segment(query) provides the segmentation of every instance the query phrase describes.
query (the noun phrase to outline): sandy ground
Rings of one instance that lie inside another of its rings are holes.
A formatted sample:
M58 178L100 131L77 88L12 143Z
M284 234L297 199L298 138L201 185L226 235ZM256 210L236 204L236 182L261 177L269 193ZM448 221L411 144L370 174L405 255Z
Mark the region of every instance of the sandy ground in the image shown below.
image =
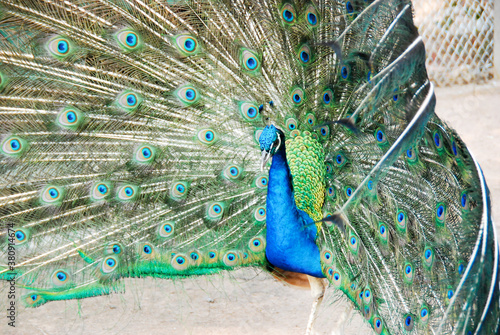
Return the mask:
M54 302L33 310L21 310L17 318L16 330L7 327L3 316L0 326L0 334L44 334L204 334L304 334L312 300L309 291L286 286L267 275L253 270L245 270L217 276L173 282L157 280L127 280L127 294L95 298L82 301ZM494 217L500 218L500 84L491 83L486 86L472 86L438 89L436 94L438 99L437 113L457 130L481 164L492 194ZM318 334L330 334L333 326L346 306L341 303L333 305L328 297L327 302L321 310L317 328ZM354 316L347 325L345 335L364 334L372 333L359 316Z

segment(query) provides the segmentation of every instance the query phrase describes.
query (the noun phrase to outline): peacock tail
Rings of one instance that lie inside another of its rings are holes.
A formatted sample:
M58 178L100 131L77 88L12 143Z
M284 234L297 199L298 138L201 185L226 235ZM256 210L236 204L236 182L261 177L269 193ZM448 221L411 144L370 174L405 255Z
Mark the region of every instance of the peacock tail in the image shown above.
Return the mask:
M122 291L124 277L176 278L211 274L242 267L273 268L266 255L266 198L269 179L267 170L261 171L259 140L266 126L273 125L283 131L296 208L307 214L317 232L316 243L324 277L356 307L377 334L494 334L499 328L498 246L490 213L489 195L481 170L458 135L434 114L434 88L427 78L424 46L413 23L410 0L321 0L317 1L241 0L100 0L96 1L2 0L0 10L0 279L14 280L23 293L20 300L30 308L55 300L79 299Z

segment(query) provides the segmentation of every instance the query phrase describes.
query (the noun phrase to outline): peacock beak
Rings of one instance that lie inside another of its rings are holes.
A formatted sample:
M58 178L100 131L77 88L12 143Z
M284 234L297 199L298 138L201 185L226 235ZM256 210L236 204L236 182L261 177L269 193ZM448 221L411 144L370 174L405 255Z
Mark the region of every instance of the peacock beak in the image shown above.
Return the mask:
M261 156L261 172L263 171L266 164L269 159L270 159L271 155L271 151L269 151L263 150Z

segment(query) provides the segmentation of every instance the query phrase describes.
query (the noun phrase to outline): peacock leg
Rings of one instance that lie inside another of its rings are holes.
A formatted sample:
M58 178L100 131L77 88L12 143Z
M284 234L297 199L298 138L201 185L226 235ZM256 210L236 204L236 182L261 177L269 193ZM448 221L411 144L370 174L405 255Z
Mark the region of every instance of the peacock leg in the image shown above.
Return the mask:
M306 332L306 335L313 335L312 331L314 323L316 319L316 314L319 307L323 299L326 289L327 285L324 279L310 276L307 276L310 284L311 290L311 294L314 299L310 315Z

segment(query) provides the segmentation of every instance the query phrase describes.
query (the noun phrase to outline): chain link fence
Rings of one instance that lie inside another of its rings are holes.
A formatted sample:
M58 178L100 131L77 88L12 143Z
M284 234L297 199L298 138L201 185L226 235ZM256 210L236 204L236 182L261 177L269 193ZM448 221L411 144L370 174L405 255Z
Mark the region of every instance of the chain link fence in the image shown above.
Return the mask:
M425 42L427 53L427 69L432 81L439 86L446 86L459 84L478 83L492 79L494 71L493 55L494 13L493 8L494 0L417 0L413 1L415 12L415 22Z

